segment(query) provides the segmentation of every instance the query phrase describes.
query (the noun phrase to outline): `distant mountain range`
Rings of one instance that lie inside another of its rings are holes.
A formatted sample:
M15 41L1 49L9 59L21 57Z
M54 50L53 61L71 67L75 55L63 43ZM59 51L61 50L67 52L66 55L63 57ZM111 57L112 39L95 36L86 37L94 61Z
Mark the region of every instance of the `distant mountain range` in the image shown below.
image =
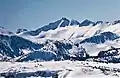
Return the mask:
M31 34L29 35L36 36L37 35L42 31L55 30L56 28L70 26L74 26L78 25L79 27L86 26L95 26L99 24L110 25L114 25L120 23L120 20L118 20L111 22L98 21L94 22L90 20L86 19L80 22L77 20L72 20L74 19L70 20L66 18L62 18L54 22L50 23L47 25L41 27L33 31L27 31L27 29L18 29L16 33L18 34L22 32L24 32L25 35Z
M0 27L0 60L3 61L48 61L53 60L57 61L62 60L87 60L93 58L93 61L98 61L105 62L107 58L107 62L120 62L119 59L120 37L120 20L118 20L111 22L98 21L94 22L87 19L86 19L81 22L80 22L76 20L70 20L66 18L62 18L58 20L47 25L41 27L33 31L25 29L19 29L14 33L2 27ZM109 57L112 60L108 60Z

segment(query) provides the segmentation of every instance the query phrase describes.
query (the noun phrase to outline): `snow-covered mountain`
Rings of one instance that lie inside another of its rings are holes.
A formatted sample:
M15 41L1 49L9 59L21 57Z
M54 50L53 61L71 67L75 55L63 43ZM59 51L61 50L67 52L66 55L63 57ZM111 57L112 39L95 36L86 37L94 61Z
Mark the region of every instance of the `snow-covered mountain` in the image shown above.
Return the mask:
M27 31L27 29L19 29L21 28L17 29L16 34L17 34Z
M18 29L16 33L18 34L18 31L20 34L20 30L21 31L25 33L22 33L22 34L35 36L39 34L39 33L43 31L54 30L57 28L61 27L72 26L77 26L78 24L79 27L86 26L94 26L98 24L104 24L102 23L109 24L106 22L100 21L94 22L87 19L84 20L80 22L76 20L72 20L74 19L70 20L66 18L62 18L54 22L47 24L49 25L42 26L42 27L37 29L33 31L28 31L25 29ZM115 23L120 23L116 21L115 21ZM26 32L24 32L25 30Z
M40 44L34 43L21 37L14 35L0 35L0 54L3 56L7 56L1 59L9 60L6 58L9 57L13 58L18 57L27 53L24 52L24 50L34 51L34 49L37 50L43 46Z
M30 78L36 77L41 78L72 78L94 78L98 77L111 78L109 77L119 78L120 76L120 70L119 66L120 60L120 20L112 21L114 22L98 21L94 22L90 20L86 19L80 22L77 20L70 20L66 18L62 18L58 20L47 25L41 27L35 30L29 30L22 28L23 29L18 29L16 33L13 33L2 27L0 27L0 62L1 60L0 67L0 77L11 78Z
M120 31L120 22L119 20L111 22L98 21L94 22L87 19L84 20L80 22L76 20L70 20L66 18L61 18L61 19L39 28L33 31L25 29L18 29L16 33L15 34L11 32L11 33L4 28L1 27L0 30L1 34L0 35L0 59L3 61L12 61L10 60L19 61L48 61L53 60L57 61L62 60L85 60L93 58L97 60L102 58L98 56L100 55L101 51L105 51L107 53L111 48L111 53L113 49L114 50L111 46L115 48L120 48ZM115 55L116 58L119 55ZM104 54L103 52L103 56L104 58Z

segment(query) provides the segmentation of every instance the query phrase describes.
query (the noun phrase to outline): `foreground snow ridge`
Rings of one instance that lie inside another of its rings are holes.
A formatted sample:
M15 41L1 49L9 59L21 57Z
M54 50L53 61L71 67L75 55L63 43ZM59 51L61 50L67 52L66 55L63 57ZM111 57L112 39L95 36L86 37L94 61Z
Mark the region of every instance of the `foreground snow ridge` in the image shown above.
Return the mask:
M119 66L120 64L116 64L110 63L109 64L103 63L90 62L84 61L59 61L53 62L55 61L50 61L48 62L35 62L37 63L33 62L1 62L0 65L0 76L4 78L97 78L95 77L100 78L119 78L120 76L120 68Z

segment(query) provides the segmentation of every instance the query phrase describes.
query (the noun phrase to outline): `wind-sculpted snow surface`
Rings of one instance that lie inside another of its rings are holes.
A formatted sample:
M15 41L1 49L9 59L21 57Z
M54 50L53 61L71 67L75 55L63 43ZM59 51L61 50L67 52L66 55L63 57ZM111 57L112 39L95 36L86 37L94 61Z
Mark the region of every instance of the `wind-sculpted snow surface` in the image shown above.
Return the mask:
M100 78L119 78L120 76L120 68L119 66L120 64L116 64L110 63L109 64L103 63L90 62L82 61L58 61L56 62L53 61L49 62L19 62L1 62L0 65L0 77L7 78L97 78L95 77Z

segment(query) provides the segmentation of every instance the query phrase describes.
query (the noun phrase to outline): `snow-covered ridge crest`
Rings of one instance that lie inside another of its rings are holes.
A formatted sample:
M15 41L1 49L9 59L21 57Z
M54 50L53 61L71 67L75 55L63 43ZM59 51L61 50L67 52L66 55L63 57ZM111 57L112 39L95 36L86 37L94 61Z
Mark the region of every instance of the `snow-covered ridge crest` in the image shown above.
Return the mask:
M16 33L21 33L23 34L19 34L21 35L28 35L35 36L42 32L42 31L55 30L57 28L71 26L79 26L80 27L87 26L85 27L90 26L104 26L115 25L120 23L120 21L118 20L112 22L100 21L95 21L95 22L88 19L85 19L80 22L77 20L71 19L73 20L68 19L63 17L64 18L62 18L58 20L48 24L49 25L45 25L35 30L29 31L31 30L27 30L23 28L24 29L18 29ZM25 32L23 33L21 32Z
M78 39L83 40L90 37L98 35L105 32L111 32L116 34L118 35L120 34L119 30L120 32L120 24L117 24L113 25L108 25L110 26L104 25L89 26L85 26L79 27L78 25L74 26L76 25L72 26L60 27L53 30L52 29L47 31L41 31L38 35L34 36L30 35L31 34L27 34L25 35L24 33L18 36L20 36L25 37L32 40L33 41L37 40L37 42L38 42L44 39L60 40L67 39Z
M0 27L0 34L8 35L12 35L14 34L10 31L9 31L5 28L1 26Z

